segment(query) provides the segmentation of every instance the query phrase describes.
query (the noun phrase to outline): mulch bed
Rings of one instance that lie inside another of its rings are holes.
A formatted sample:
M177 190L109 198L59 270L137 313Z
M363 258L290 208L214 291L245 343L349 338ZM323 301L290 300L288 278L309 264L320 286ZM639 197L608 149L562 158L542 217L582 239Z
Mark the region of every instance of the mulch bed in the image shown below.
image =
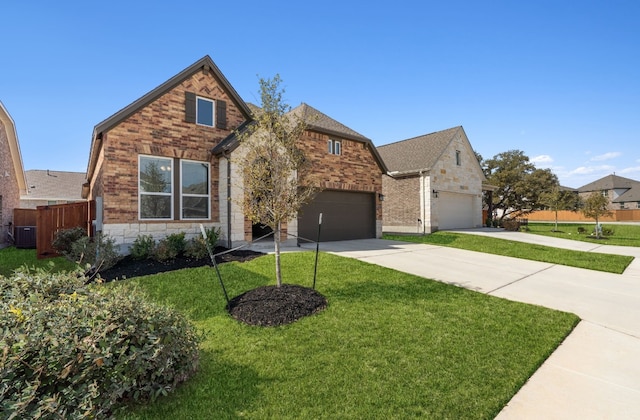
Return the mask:
M105 281L119 280L141 276L154 274L188 268L193 268L212 265L209 257L198 259L192 259L185 257L179 257L173 260L163 262L152 259L136 260L130 256L126 256L113 267L100 272L100 277ZM215 257L218 264L234 261L242 262L250 260L266 254L260 252L245 250L238 250ZM214 254L228 250L227 248L221 247L215 247Z
M316 313L326 308L327 302L325 297L313 289L297 285L284 284L279 287L275 286L263 286L246 292L230 300L227 309L232 317L249 325L266 326L275 326L289 324L299 319Z
M316 313L325 309L327 305L326 298L313 289L296 285L284 284L280 286L263 286L246 292L230 300L226 308L230 315L235 319L250 325L263 326L275 326L289 324L299 319ZM180 257L171 261L161 262L152 259L136 260L127 255L113 267L99 273L103 281L120 280L188 268L192 268L211 265L210 258L194 259ZM217 264L234 261L245 262L265 254L248 250L237 250L232 252L216 257ZM215 254L228 250L223 247L218 247L214 250Z

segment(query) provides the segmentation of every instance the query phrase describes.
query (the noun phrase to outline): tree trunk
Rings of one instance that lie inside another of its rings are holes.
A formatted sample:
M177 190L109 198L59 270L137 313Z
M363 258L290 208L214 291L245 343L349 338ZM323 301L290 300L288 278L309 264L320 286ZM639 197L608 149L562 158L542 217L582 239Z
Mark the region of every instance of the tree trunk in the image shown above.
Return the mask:
M276 228L274 232L274 239L275 257L276 279L277 287L280 287L282 284L281 267L280 260L280 244L281 228L281 224L278 222Z
M556 206L555 215L555 227L554 231L558 231L558 209Z

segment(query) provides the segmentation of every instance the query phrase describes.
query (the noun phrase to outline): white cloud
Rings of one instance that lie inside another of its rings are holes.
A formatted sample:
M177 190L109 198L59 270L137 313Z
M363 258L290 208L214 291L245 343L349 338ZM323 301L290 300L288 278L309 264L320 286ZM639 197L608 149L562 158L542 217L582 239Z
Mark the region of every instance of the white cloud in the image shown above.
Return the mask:
M618 173L624 174L635 173L640 173L640 166L636 166L638 167L631 167L625 168L617 172Z
M540 155L530 159L531 162L535 164L543 163L544 164L553 162L553 158L551 156L547 155Z
M608 152L601 155L595 156L594 156L589 160L591 161L603 161L613 159L622 155L622 153L618 152Z
M569 175L586 175L595 173L600 172L605 172L610 173L614 171L615 167L608 165L600 165L598 166L582 166L575 169L569 172Z

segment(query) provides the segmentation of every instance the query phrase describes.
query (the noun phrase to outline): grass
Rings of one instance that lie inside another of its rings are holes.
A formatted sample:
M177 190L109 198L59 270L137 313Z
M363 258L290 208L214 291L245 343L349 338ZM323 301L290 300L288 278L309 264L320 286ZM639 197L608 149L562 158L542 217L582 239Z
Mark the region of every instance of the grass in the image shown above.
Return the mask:
M601 225L604 230L609 229L613 230L613 235L606 236L601 239L597 239L589 234L594 232L595 223L558 223L558 231L554 232L555 227L555 223L535 223L529 222L528 227L528 232L535 234L587 242L602 245L611 245L640 247L640 225L624 224L610 224L602 223ZM577 232L579 228L584 229L587 234L581 234Z
M497 298L358 261L327 254L320 254L317 289L327 297L329 304L325 311L287 326L271 328L253 327L242 324L227 316L222 292L211 268L188 269L128 280L116 287L141 287L156 301L173 306L188 315L195 325L207 333L201 348L201 368L198 374L171 395L148 405L131 407L124 417L130 419L183 418L196 419L248 417L293 419L308 418L493 418L578 323L575 315ZM264 256L249 262L224 264L219 268L231 297L261 285L273 284L274 256ZM314 253L290 253L282 256L284 282L311 286L313 274Z
M632 261L634 257L626 256L569 250L533 244L511 241L483 236L465 234L443 231L439 231L431 234L414 236L406 235L383 235L385 239L445 246L499 255L588 269L621 274Z
M41 268L45 268L55 272L60 271L72 271L78 266L63 257L59 257L44 259L37 259L37 254L35 249L19 249L15 247L0 248L0 275L5 276L11 275L15 269L25 265L29 267Z

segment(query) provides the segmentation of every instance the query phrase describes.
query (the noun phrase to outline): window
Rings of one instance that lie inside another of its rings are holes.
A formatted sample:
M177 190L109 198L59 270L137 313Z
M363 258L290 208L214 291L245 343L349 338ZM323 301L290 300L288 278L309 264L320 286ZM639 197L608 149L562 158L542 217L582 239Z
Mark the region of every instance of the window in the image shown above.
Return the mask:
M173 209L172 202L173 194L172 159L144 156L140 156L139 161L139 215L140 219L173 219Z
M328 141L328 152L329 154L340 155L341 153L341 141L337 140L333 140L331 139L329 140Z
M210 202L209 193L210 184L209 177L209 163L190 161L183 160L181 164L181 219L207 219L210 217L209 206Z
M455 154L456 164L457 166L461 166L461 152L457 150L456 150Z
M196 124L214 127L214 101L200 97L196 97Z
M139 156L139 218L143 220L210 219L210 166L208 162L203 162L148 156ZM179 168L179 173L174 175L174 168ZM174 182L178 187L174 188Z

